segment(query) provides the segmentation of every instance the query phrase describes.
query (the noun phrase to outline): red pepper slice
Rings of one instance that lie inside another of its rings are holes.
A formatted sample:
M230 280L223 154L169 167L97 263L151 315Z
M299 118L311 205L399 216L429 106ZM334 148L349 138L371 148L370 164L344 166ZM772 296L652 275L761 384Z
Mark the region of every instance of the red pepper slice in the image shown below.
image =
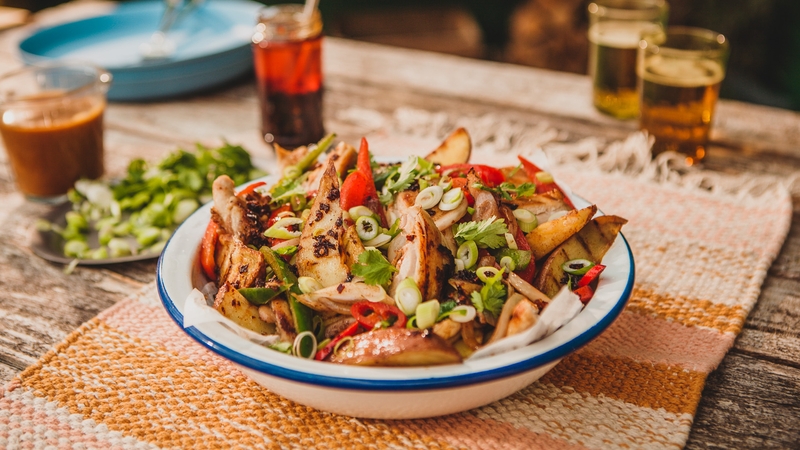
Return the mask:
M367 181L363 174L357 170L348 175L342 184L340 191L340 204L342 209L346 211L353 207L363 205L366 197Z
M255 182L249 185L236 194L239 198L244 197L249 194L253 192L257 188L266 184L266 182L264 181L258 181L260 182Z
M358 321L356 321L347 328L341 332L329 342L326 346L316 352L315 356L315 360L321 361L327 358L333 351L335 347L340 341L346 337L352 336L357 334L360 325Z
M199 258L202 270L210 280L216 280L217 276L215 270L215 256L216 244L218 240L219 227L216 221L210 220L201 242Z
M587 286L597 279L606 267L605 265L597 264L588 270L581 278L577 283L577 287L579 288Z
M523 270L515 271L516 274L525 281L532 284L536 269L535 259L531 256L531 260L527 267ZM515 237L515 241L519 250L531 251L530 246L522 229L518 227Z
M587 285L578 288L573 291L576 295L578 295L580 300L583 304L587 304L590 301L594 294L594 290L591 286Z
M351 313L362 326L369 330L374 328L383 322L392 322L393 319L392 327L403 328L406 324L407 318L399 308L384 303L364 301L360 301L353 304L351 308Z
M473 164L468 164L455 164L439 167L437 170L440 174L446 172L453 178L459 177L462 175L466 176L470 170L474 170L481 179L483 183L490 187L495 187L504 182L505 181L505 177L499 169L487 165Z
M561 188L554 182L545 183L540 181L536 176L537 173L544 171L530 161L520 155L518 157L526 173L530 179L532 179L537 188L536 193L544 193L556 190L562 194L564 202L573 209L575 208L570 199L566 196Z

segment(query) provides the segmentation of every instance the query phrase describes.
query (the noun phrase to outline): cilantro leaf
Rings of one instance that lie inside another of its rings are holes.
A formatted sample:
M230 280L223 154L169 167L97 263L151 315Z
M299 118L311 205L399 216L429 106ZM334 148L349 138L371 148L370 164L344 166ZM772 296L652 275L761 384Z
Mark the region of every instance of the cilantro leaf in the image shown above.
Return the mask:
M363 277L366 284L375 285L384 285L390 281L394 273L398 269L391 265L381 253L375 249L371 249L363 252L359 255L357 263L351 267L353 275Z
M470 240L475 241L478 246L482 248L487 248L496 249L506 244L505 233L509 232L503 219L498 219L494 216L489 218L481 221L472 221L458 224L454 233L455 238L459 245L466 241Z
M471 301L477 312L487 311L495 317L499 317L507 296L505 285L502 281L502 275L505 269L501 269L496 275L488 279L484 286L478 291L471 292Z

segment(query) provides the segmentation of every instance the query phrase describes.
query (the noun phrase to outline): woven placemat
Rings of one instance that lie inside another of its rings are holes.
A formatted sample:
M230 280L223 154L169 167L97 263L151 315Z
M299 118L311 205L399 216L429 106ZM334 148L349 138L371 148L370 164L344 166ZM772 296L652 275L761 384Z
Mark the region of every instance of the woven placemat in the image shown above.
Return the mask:
M430 419L393 421L361 420L317 411L288 401L256 385L232 365L188 338L163 310L152 285L86 323L0 391L0 447L17 448L313 448L666 448L684 446L707 375L721 362L759 296L760 287L787 234L791 218L791 197L778 183L736 179L701 172L677 173L664 161L635 156L647 149L647 136L633 136L628 141L607 146L542 144L559 165L555 173L578 193L598 204L603 211L628 218L624 231L636 260L636 283L629 304L616 322L594 342L567 358L537 382L507 398L484 407L454 415ZM497 161L514 152L494 147L486 154L478 141L475 158Z

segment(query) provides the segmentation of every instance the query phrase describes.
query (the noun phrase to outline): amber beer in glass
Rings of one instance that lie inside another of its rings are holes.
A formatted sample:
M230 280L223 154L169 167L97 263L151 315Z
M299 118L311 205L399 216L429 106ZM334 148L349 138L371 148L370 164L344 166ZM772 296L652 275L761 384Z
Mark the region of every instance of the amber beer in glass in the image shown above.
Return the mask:
M287 4L267 7L261 10L253 39L254 64L261 114L261 127L262 135L267 143L275 143L291 149L319 141L325 134L322 118L323 80L321 62L322 23L319 11L315 10L310 14L306 14L302 5Z
M643 33L663 30L667 20L668 6L664 0L597 0L588 6L590 24L588 33L589 45L589 72L593 81L593 102L595 107L602 112L621 119L637 118L639 112L636 76L636 66L638 45Z
M672 151L684 154L688 165L695 164L704 158L712 121L721 83L725 76L725 70L728 53L728 42L724 36L715 32L697 28L675 27L667 30L666 34L650 34L645 36L641 43L638 72L641 108L640 127L655 137L654 155L665 151Z

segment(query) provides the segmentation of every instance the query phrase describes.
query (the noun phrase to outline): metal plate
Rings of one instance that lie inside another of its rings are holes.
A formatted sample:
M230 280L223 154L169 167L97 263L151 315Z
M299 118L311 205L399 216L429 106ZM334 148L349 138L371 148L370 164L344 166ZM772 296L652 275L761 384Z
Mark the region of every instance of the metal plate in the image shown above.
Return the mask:
M51 231L42 231L35 228L31 232L30 249L38 256L49 261L64 264L70 264L76 259L65 256L62 250L64 241L60 235ZM155 259L161 254L152 252L113 258L95 259L81 259L77 260L77 265L105 265ZM66 224L65 214L72 209L72 204L68 202L55 208L41 218L62 227ZM98 241L96 232L91 232L88 238L89 246L96 246Z

